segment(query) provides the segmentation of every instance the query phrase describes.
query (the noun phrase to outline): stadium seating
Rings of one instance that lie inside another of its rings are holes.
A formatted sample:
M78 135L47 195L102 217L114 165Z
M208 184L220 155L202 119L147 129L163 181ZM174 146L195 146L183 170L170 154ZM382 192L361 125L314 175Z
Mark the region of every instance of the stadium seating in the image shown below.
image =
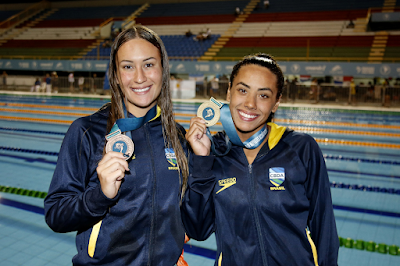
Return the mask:
M334 2L311 0L305 4L295 0L283 0L272 2L268 9L263 8L262 1L218 1L151 4L133 18L135 23L147 26L159 34L164 42L170 58L174 60L235 60L246 54L257 52L266 52L278 58L288 58L295 60L365 60L370 57L377 38L377 33L366 31L369 8L383 7L384 0L368 0L364 1L340 0ZM0 46L0 56L24 55L47 56L58 54L84 59L108 59L110 47L103 47L103 40L98 36L101 23L113 22L120 25L140 7L140 5L125 6L75 7L43 10L9 32L7 36L13 36L12 39ZM388 31L384 37L386 41L383 54L378 58L400 58L399 31ZM211 30L211 37L204 41L196 41L194 36L198 33L207 29ZM350 20L356 22L356 28L346 28ZM237 6L243 13L237 17L234 12ZM187 38L184 33L189 30L195 35ZM6 16L2 11L0 16Z

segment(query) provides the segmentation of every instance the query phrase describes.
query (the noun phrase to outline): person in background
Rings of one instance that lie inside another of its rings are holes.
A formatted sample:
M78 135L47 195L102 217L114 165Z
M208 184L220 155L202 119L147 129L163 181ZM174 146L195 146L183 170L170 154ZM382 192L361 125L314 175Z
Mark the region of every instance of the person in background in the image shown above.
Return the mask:
M57 93L58 93L59 82L59 78L57 74L57 72L53 71L52 74L51 82L52 84L52 92Z
M46 89L46 93L50 94L52 91L52 87L51 78L49 74L47 72L45 77Z
M319 88L318 79L316 78L314 78L311 83L310 88L309 95L309 99L314 103L318 103L319 101Z
M94 94L98 93L97 92L97 85L96 81L97 79L97 75L95 72L93 75L92 81L92 85L91 92Z
M8 75L5 70L4 72L3 70L2 76L3 82L2 80L3 84L3 88L1 89L6 90L7 88L7 79Z
M75 83L74 73L72 72L70 73L69 73L68 77L68 81L70 85L69 87L70 93L73 93L74 91L74 81Z
M234 14L236 17L242 14L242 12L239 7L236 7L235 10Z
M81 75L78 79L78 84L80 92L81 93L85 92L84 91L84 88L85 78L82 76Z
M144 26L135 26L124 31L118 35L112 46L109 67L109 79L112 93L110 102L91 115L80 118L73 122L64 138L48 194L44 201L45 209L45 219L50 228L59 233L77 231L76 241L77 253L72 260L73 265L146 265L169 266L176 264L182 253L185 237L185 233L180 214L180 203L185 190L188 174L187 153L184 128L175 122L169 87L169 63L165 47L158 35Z
M205 240L214 232L216 237L217 251L215 265L244 265L337 266L339 243L332 204L329 179L323 155L316 141L310 136L273 123L273 117L278 109L284 85L284 77L278 64L271 56L261 53L247 56L233 67L227 97L229 107L222 106L221 119L225 130L209 138L204 118L192 118L186 137L194 153L190 161L190 173L187 190L182 205L182 218L188 236L197 240Z
M269 8L270 4L269 0L265 0L263 1L264 5L264 8L267 9Z
M354 79L351 79L350 85L349 89L350 87L350 99L349 104L354 104L354 106L357 102L356 95L356 85L354 81Z
M297 85L298 81L296 76L288 85L289 89L289 97L293 104L295 102L297 91Z
M211 81L210 84L211 84L211 88L210 92L212 97L218 98L219 96L219 79L215 76L214 76Z
M30 91L33 92L39 92L41 84L39 78L36 78L36 79L33 86L31 87Z
M368 82L367 90L364 97L364 102L368 102L369 101L374 102L374 87L371 82Z
M352 21L354 20L350 20L347 26L345 27L348 28L354 28L355 26L354 22Z
M188 31L185 32L185 36L187 37L191 37L193 34L189 28Z

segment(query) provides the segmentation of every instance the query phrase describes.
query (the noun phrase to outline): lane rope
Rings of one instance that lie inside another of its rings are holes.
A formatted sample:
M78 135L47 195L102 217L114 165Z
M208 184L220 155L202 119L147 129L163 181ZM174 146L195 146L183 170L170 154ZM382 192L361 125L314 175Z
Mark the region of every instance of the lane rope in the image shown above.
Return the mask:
M381 254L387 254L395 256L400 255L400 250L399 246L395 245L389 245L385 243L377 243L373 241L366 241L358 239L354 240L351 238L344 238L339 236L340 247L348 248L352 249L363 250L370 252L377 252ZM47 193L38 191L6 186L0 186L0 192L9 193L18 195L44 199L47 195ZM7 199L1 198L0 203L1 204L25 210L30 211L44 215L44 210L43 208ZM191 253L199 255L206 257L213 258L215 250L198 247L189 244L185 244L185 252Z

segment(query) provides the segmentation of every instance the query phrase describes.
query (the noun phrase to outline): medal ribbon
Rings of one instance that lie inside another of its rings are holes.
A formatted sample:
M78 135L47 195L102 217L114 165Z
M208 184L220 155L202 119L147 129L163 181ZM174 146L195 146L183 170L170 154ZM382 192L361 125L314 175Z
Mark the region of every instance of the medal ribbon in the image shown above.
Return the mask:
M210 134L208 130L207 133L211 141L211 145L212 150L216 155L221 156L226 155L229 151L231 147L229 141L235 145L242 147L245 147L249 149L254 149L258 147L265 139L268 133L268 129L266 123L263 127L244 142L241 141L237 133L236 128L232 119L231 113L229 107L229 105L219 102L213 98L210 100L217 105L220 109L220 115L221 113L220 119L224 129L229 139L226 140L228 148L224 154L219 154L215 151L215 147Z
M124 104L124 110L125 116L126 118L118 119L114 124L110 132L106 137L107 140L111 138L124 132L131 138L131 134L130 131L140 128L145 123L157 117L158 117L157 106L157 104L153 107L147 112L145 116L141 117L135 117L127 118L127 113L126 109Z

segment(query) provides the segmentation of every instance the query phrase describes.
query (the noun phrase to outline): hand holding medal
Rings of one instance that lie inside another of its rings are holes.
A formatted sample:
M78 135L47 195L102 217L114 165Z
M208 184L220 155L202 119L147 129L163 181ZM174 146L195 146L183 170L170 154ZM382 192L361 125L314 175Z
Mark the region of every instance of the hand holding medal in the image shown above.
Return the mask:
M190 127L186 134L186 140L190 143L191 147L196 155L206 156L210 154L210 148L212 144L212 137L208 127L215 125L219 121L220 117L220 108L223 104L219 102L215 99L211 97L210 101L202 103L199 107L197 111L197 117L192 118L190 122Z

